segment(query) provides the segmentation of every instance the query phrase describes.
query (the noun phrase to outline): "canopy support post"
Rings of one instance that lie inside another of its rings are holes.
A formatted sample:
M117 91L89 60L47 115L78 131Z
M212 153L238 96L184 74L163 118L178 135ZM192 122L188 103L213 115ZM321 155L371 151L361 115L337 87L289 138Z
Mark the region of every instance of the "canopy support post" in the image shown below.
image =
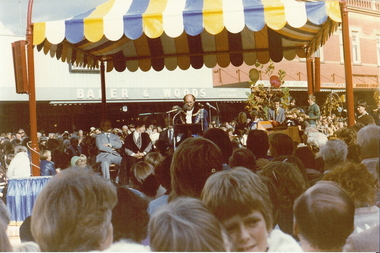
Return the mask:
M345 70L346 90L346 98L347 104L348 122L349 127L355 123L354 112L354 98L353 87L352 70L351 53L349 33L349 29L348 12L346 2L345 0L341 0L340 3L342 18L342 37L343 41L344 63Z
M308 95L314 94L313 93L314 88L313 79L313 59L311 58L307 58L306 63L307 71L307 75L308 91Z
M32 168L32 176L40 176L39 161L39 149L37 135L37 109L36 102L35 79L34 62L33 39L33 33L31 20L32 14L33 0L29 0L28 4L27 19L26 37L27 45L27 66L28 84L29 100L30 122L30 131L31 145L30 145Z
M105 68L104 61L102 60L100 65L101 75L101 88L102 106L102 121L106 120L107 107L106 100L106 91L105 74Z
M320 92L321 85L321 81L320 75L321 77L320 67L321 69L320 61L320 57L314 57L315 78L314 89L315 92Z

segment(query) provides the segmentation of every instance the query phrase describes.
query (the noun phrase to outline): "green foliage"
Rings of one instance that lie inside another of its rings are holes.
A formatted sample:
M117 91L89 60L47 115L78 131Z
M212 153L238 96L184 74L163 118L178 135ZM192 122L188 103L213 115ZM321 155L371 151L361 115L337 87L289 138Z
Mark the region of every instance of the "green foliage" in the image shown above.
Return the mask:
M262 84L256 84L250 81L251 87L251 92L249 93L247 92L246 109L251 112L251 111L256 110L258 113L260 118L264 120L268 120L268 112L269 108L273 107L273 99L277 97L281 99L282 106L285 110L289 107L290 103L290 91L288 87L284 87L278 89L272 86L266 87ZM268 80L275 70L274 64L271 60L268 64L263 64L256 62L255 67L261 72L268 76ZM286 71L282 70L278 70L277 76L278 76L282 85L285 81Z

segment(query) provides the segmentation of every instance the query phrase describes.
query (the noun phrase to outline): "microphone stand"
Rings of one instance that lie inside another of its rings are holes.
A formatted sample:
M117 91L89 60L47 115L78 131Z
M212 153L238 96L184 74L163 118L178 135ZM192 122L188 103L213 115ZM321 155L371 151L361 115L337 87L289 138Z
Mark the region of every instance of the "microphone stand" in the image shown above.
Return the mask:
M175 125L176 125L175 123L175 119L182 111L183 110L178 110L178 112L174 115L172 120L173 130L173 140L174 150L176 150L177 140L177 134L175 128L176 130Z

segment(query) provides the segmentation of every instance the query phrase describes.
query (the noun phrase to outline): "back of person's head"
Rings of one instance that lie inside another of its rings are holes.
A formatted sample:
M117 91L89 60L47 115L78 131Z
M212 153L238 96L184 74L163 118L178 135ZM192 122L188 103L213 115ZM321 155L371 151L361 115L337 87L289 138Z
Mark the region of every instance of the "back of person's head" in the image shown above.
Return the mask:
M7 232L7 230L10 220L10 215L8 210L6 206L2 200L0 200L0 252L9 252L13 251L9 239Z
M187 196L197 198L199 198L207 178L215 172L223 170L223 157L221 152L217 145L208 139L200 137L188 138L182 142L174 153L171 165L171 175L172 191L169 197L169 201L179 196Z
M256 172L256 159L254 155L249 149L245 148L237 148L239 149L235 149L231 156L229 160L229 166L232 168L240 166L244 167L254 172Z
M32 234L31 229L31 216L27 216L21 225L19 229L19 235L21 242L28 242L30 241L34 242L35 240Z
M154 174L154 168L152 164L145 161L139 161L133 165L131 169L132 177L133 181L136 181L133 183L139 183L141 184L149 175Z
M338 129L335 133L337 137L345 142L348 146L356 144L357 140L357 133L354 129L347 127L342 128Z
M320 150L319 154L323 159L324 163L328 169L329 168L330 168L346 161L348 150L347 144L342 140L338 139L331 139L326 142L326 143Z
M222 226L212 213L207 209L200 200L188 197L186 198L182 197L176 199L155 212L151 218L149 224L149 230L150 246L153 251L164 251L169 252L173 251L182 252L218 252L229 251L228 243L227 239L228 237Z
M250 130L248 134L247 141L247 145L246 143L247 149L249 149L255 155L256 159L263 158L267 157L267 152L269 148L269 143L268 134L263 130Z
M324 134L320 132L315 128L313 127L309 127L309 131L307 134L307 139L306 143L311 147L313 152L316 153L325 145L328 140L327 136ZM316 129L315 130L315 131L312 130ZM306 129L305 132L306 134Z
M229 159L231 156L233 152L233 147L230 139L225 131L219 128L210 128L205 132L204 137L205 138L210 140L216 144L220 149L223 155L223 161L226 165L227 164Z
M260 171L260 174L266 177L271 179L277 190L279 201L279 206L280 210L287 210L291 209L296 198L300 196L307 188L307 183L304 177L299 170L296 165L289 162L272 161L264 166Z
M15 247L14 250L16 252L41 252L41 251L38 244L32 241L26 241L28 242L23 242Z
M40 247L41 251L85 251L102 250L108 247L112 241L112 226L111 221L112 209L115 205L117 200L116 193L114 186L90 170L85 170L77 168L69 168L62 171L52 178L48 182L39 194L33 207L31 228L33 236Z
M158 139L155 143L156 150L163 156L165 156L171 153L172 152L172 148L169 143L168 141Z
M360 149L361 158L363 159L368 158L372 158L379 157L379 153L380 131L380 127L376 125L367 125L359 130L357 134L357 144L359 145Z
M50 154L51 157L51 151L49 150L42 150L40 153L40 160L47 160Z
M144 157L144 161L149 163L153 165L153 166L155 169L157 165L162 161L164 157L163 156L160 152L151 152L145 155L147 156Z
M19 145L15 147L14 150L14 154L17 154L23 152L27 152L27 148L25 146Z
M330 172L324 175L322 179L328 181L333 181L339 184L342 189L344 189L353 201L356 207L371 206L374 204L374 200L376 187L376 182L375 178L368 170L364 164L348 162L337 166Z
M150 197L154 197L156 194L159 185L156 178L154 174L154 168L152 164L148 162L144 161L140 161L136 163L131 167L131 175L132 173L131 180L132 186L133 188L142 192L146 195Z
M148 210L148 201L142 198L130 190L126 188L122 187L117 187L117 196L118 200L116 205L112 211L113 239L114 242L118 241L122 239L128 239L139 243L146 238L147 234L149 218Z
M202 201L219 220L222 221L229 219L237 215L243 217L248 215L255 211L261 212L265 220L268 233L272 230L273 219L272 206L267 187L260 177L246 168L239 167L231 170L219 172L214 174L207 180L202 193Z
M308 186L308 181L307 176L306 169L303 163L298 157L291 155L283 155L285 156L280 156L273 159L271 160L274 161L280 161L285 163L289 163L295 166L301 174L303 178L307 184L307 188Z
M354 130L356 133L362 128L365 126L363 123L357 122L356 123L350 126L349 127L349 128Z
M283 155L292 155L293 153L293 148L294 146L292 138L288 135L283 133L273 133L269 135L269 148L272 156L275 157Z
M155 170L155 174L159 183L166 189L166 193L164 194L169 194L171 190L171 181L170 168L173 157L172 153L171 155L166 156L162 161L162 162L158 164Z
M344 190L339 187L336 183L324 181L320 181L307 190L295 201L294 208L295 232L301 240L301 245L304 251L311 250L305 248L308 243L313 249L310 251L341 251L345 243L348 236L352 233L354 226L354 219L355 209L354 204Z
M315 169L315 156L311 149L308 147L299 147L295 150L294 155L294 156L301 160L305 168L311 169Z

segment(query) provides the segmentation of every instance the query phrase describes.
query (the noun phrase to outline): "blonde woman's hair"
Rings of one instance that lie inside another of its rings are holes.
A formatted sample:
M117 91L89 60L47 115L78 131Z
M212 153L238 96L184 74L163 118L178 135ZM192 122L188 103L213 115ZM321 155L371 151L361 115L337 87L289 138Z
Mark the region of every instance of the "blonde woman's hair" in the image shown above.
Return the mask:
M187 252L221 252L229 250L230 244L227 238L227 234L223 227L213 214L207 209L200 200L188 197L178 197L167 205L155 212L151 218L149 224L150 246L153 251L168 251Z

